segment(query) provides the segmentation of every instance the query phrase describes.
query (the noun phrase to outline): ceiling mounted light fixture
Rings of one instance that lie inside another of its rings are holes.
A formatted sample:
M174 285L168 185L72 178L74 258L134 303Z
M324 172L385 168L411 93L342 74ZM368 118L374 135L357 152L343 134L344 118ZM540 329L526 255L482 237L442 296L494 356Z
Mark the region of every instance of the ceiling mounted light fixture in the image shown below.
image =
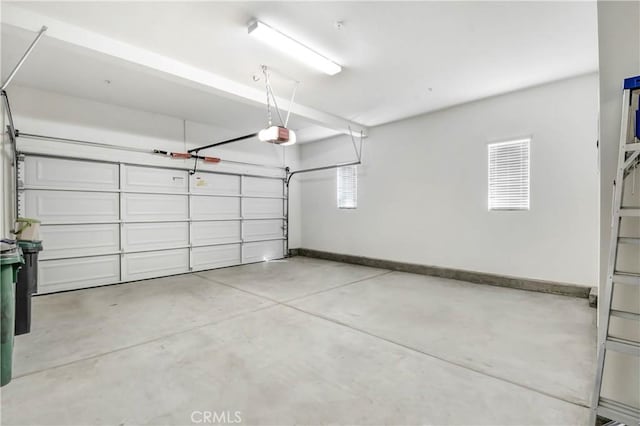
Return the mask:
M258 20L254 20L249 24L248 29L249 34L279 50L290 55L309 66L330 75L335 75L341 71L342 67L292 38L269 26Z

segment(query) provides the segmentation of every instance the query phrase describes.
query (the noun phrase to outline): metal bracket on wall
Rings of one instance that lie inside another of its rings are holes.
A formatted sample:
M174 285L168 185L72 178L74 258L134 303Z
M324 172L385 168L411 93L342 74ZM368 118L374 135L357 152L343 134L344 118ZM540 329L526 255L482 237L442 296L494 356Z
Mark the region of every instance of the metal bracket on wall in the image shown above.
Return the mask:
M2 91L0 95L2 96L3 100L4 109L8 118L7 130L11 143L15 146L16 134L15 126L14 125L13 118L10 105L6 91ZM15 152L15 147L13 151Z
M19 194L18 160L17 143L16 139L17 137L17 131L15 127L7 92L2 89L1 94L3 101L5 111L8 118L7 132L10 141L13 159L14 175L15 206L14 210L16 220L20 215L19 203L20 205Z

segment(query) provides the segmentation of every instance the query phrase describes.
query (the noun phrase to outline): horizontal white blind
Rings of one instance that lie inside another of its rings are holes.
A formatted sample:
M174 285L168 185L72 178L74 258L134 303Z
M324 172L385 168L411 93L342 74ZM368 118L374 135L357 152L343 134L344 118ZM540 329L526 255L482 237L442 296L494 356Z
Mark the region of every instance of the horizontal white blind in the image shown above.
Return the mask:
M338 208L353 209L357 208L357 166L353 166L337 167L337 204Z
M530 139L525 139L495 143L488 145L488 198L489 210L528 210L530 205Z

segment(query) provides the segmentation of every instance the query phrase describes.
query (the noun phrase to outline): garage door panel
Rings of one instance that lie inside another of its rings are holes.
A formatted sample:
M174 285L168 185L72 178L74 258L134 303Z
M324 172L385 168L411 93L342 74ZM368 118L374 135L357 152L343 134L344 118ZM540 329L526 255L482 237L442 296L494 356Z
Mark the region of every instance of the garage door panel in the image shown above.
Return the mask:
M123 174L122 189L128 191L155 192L181 192L186 193L188 189L188 174L186 171L133 166L124 166Z
M188 272L189 254L188 249L177 249L175 250L167 250L151 252L133 253L124 255L123 260L123 280L136 280L163 276Z
M149 220L175 220L188 219L188 197L180 195L152 194L133 194L129 193L122 196L123 206L123 220L133 221L138 220L142 221Z
M189 230L187 222L163 222L159 223L146 223L124 224L124 248L126 251L149 250L186 246L189 244Z
M222 245L206 247L200 247L192 249L192 257L193 269L196 270L210 269L236 265L240 264L241 249L239 244L232 244L230 245Z
M99 254L112 254L119 251L119 225L115 224L89 224L85 225L45 225L40 228L41 239L43 240L43 250L38 257L43 260L53 258L94 255Z
M192 218L197 220L208 219L232 219L240 217L240 199L235 197L216 197L194 196L191 200L191 212Z
M26 157L24 178L26 186L43 186L56 188L106 190L118 190L118 165L112 164L41 157Z
M215 221L211 222L192 222L192 244L195 245L218 244L225 243L238 242L241 240L240 221Z
M273 241L269 241L249 243L245 243L243 246L243 263L248 263L259 262L267 260L283 258L284 249L282 240L275 240Z
M38 219L44 222L85 222L108 221L117 221L119 217L119 206L118 193L84 192L48 191L38 190L26 190L25 195L25 216Z
M119 281L120 265L119 255L111 255L109 256L101 256L72 259L54 260L43 261L39 262L38 293L41 294L59 291L84 288L94 286L114 283Z
M253 177L244 177L242 188L243 188L243 195L248 196L268 196L283 197L283 182L279 179L269 179Z
M248 198L247 198L243 200L243 217L248 218L274 218L283 216L283 201L280 199Z
M40 255L40 294L190 272L190 265L197 270L211 269L283 257L283 195L282 180L222 174L202 171L190 176L187 171L130 165L26 156L23 175L26 188L21 194L23 216L41 219L44 250Z
M190 177L191 181L190 186L192 193L197 194L226 195L240 195L240 176L229 175L209 173L196 173Z
M243 239L248 240L253 240L273 238L279 238L283 237L283 220L257 220L253 221L249 221L245 222L243 228L244 234Z

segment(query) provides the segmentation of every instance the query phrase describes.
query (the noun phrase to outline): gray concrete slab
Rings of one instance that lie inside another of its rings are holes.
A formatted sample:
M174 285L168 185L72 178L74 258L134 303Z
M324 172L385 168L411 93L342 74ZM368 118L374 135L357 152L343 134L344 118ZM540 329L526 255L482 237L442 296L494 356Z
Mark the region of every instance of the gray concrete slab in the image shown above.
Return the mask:
M587 300L561 296L472 284L441 278L395 272L341 288L295 301L291 304L302 309L340 322L446 360L580 404L588 405L593 384L596 340L595 310L589 308Z
M15 342L14 375L20 375L100 354L213 322L219 321L272 304L270 301L215 283L192 274L171 277L36 297L32 301L32 330L30 334L17 336Z
M233 415L239 410L243 424L356 424L521 425L582 425L587 423L587 409L445 362L284 306L276 306L212 325L198 328L93 358L21 377L2 390L2 425L192 424L192 411L212 411ZM414 289L415 297L425 295Z
M288 259L258 263L196 273L201 276L278 301L285 301L328 289L388 272L387 270L303 257L294 257Z

